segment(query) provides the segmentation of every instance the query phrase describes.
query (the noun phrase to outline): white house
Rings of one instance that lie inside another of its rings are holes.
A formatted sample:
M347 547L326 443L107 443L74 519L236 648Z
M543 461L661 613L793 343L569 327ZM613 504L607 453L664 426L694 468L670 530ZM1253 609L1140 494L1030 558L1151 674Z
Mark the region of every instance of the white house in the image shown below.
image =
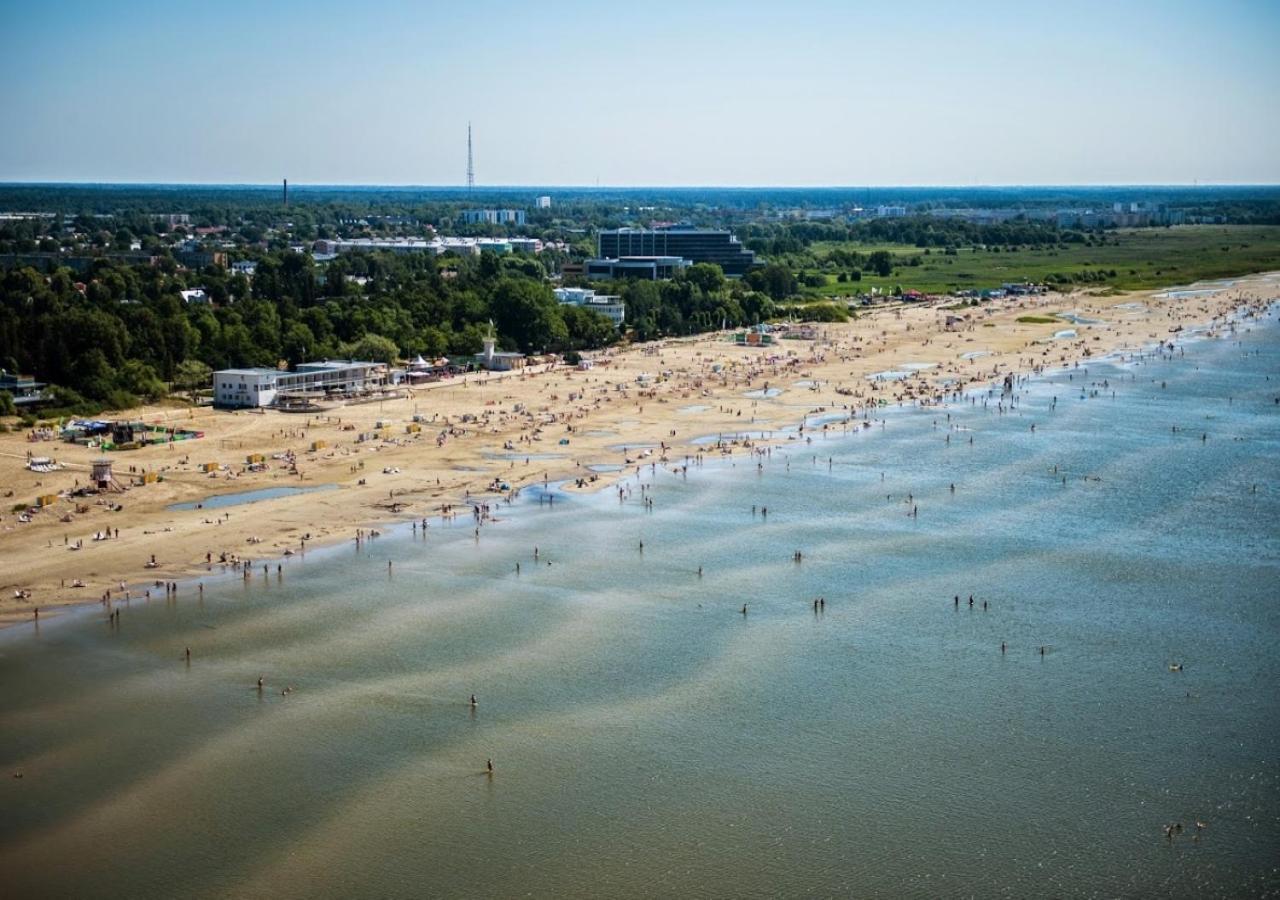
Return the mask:
M212 375L214 399L214 406L221 408L265 407L269 405L275 400L278 378L282 373L275 369L267 368L238 368L215 371Z
M561 287L554 290L557 299L561 304L577 306L597 312L609 318L615 326L621 327L625 318L625 303L618 295L599 295L592 289L569 287Z
M210 298L204 288L192 288L194 289L183 290L179 291L185 303L191 303L206 304L210 302Z

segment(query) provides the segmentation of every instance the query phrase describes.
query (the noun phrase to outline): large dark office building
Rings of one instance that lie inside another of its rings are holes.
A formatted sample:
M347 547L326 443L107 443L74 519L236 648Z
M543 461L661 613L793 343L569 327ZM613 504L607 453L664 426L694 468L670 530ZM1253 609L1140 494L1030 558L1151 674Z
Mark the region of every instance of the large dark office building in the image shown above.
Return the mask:
M685 225L677 225L650 230L626 228L601 231L598 236L598 256L605 259L617 259L629 257L681 257L692 263L713 263L719 265L727 276L741 276L756 264L754 253L744 248L729 230L700 229Z

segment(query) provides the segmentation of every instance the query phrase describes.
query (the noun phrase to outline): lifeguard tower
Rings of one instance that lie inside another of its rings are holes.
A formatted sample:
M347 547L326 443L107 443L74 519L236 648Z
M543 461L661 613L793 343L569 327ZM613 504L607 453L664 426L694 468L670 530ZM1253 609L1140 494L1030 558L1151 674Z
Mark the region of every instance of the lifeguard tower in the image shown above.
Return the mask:
M106 458L99 458L92 463L92 480L97 492L117 492L122 489L113 476L111 459Z

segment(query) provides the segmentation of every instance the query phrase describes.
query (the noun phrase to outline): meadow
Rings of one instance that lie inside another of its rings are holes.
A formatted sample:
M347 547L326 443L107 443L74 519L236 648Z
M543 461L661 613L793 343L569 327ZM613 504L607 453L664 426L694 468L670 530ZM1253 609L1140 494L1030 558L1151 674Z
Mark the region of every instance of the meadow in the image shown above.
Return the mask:
M827 284L805 286L802 293L813 298L849 296L875 288L882 294L897 288L931 293L998 288L1003 282L1046 282L1054 276L1071 276L1076 283L1130 290L1168 286L1280 268L1280 226L1226 225L1198 225L1163 228L1128 229L1104 232L1085 243L1062 244L1055 247L991 248L962 247L949 256L941 248L924 249L906 244L816 243L809 248L818 265L799 274L824 276ZM896 263L893 273L884 278L864 270L860 281L837 281L841 270L831 267L827 258L837 248L868 254L880 249L892 253Z

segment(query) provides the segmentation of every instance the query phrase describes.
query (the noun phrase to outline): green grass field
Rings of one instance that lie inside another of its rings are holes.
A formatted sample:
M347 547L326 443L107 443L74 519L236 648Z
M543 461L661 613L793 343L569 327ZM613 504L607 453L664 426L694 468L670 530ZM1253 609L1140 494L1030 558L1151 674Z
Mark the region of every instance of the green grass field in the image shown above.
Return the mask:
M864 271L862 281L838 283L836 270L818 269L828 279L825 286L803 288L803 293L815 298L851 295L877 287L884 293L897 287L941 294L958 289L991 289L1007 282L1043 282L1051 274L1107 273L1103 278L1076 286L1108 286L1124 290L1180 285L1195 281L1280 269L1280 226L1182 226L1106 232L1094 246L1073 243L1065 247L992 252L964 247L953 257L936 248L926 256L923 249L908 245L846 244L844 248L867 254L875 250L888 250L904 263L885 279ZM820 265L836 244L818 242L810 248ZM906 259L921 257L920 266L906 265Z

